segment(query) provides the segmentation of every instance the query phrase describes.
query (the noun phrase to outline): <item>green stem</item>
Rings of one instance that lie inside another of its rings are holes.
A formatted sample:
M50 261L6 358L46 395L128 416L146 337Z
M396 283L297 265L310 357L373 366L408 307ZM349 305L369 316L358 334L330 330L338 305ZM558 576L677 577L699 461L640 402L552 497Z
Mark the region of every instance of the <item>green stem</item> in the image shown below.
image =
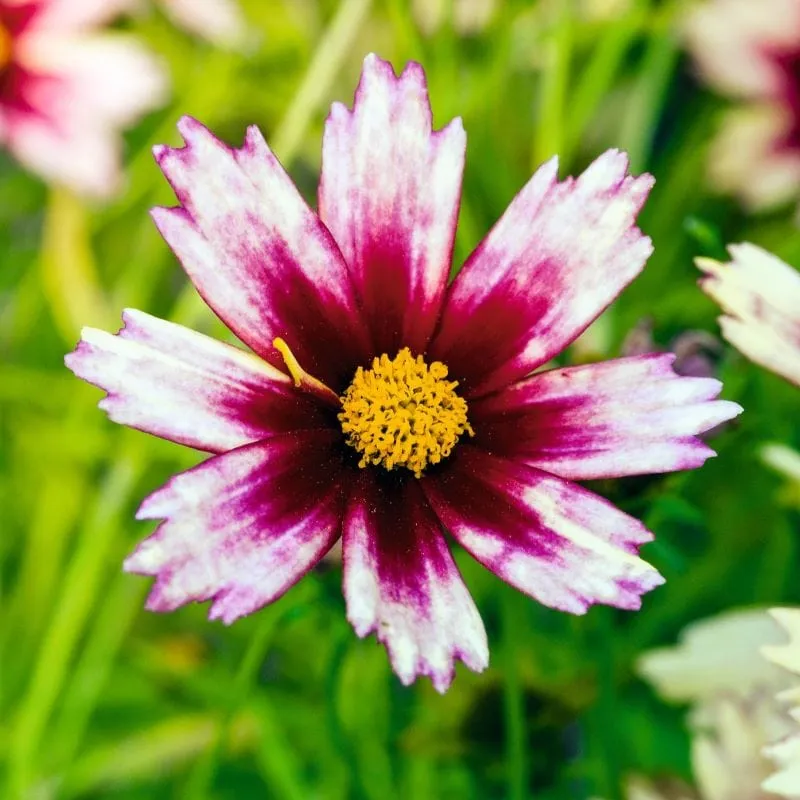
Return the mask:
M618 707L615 642L616 633L613 621L613 610L608 608L594 608L593 612L595 616L593 651L597 654L597 679L598 697L592 714L591 739L592 749L599 754L602 766L603 782L601 793L605 800L622 800L621 771L617 743L614 732L614 726L609 724L609 720L615 719L618 713Z
M286 164L293 159L313 114L327 94L344 61L350 53L357 35L370 8L372 0L342 0L332 22L315 48L315 54L295 95L294 100L275 132L272 142L273 150Z
M569 133L562 145L562 153L565 161L569 162L593 116L603 100L608 94L636 35L641 31L647 19L647 8L650 0L637 0L626 14L623 19L611 21L596 46L589 61L581 72L580 78L570 98Z
M135 579L120 571L116 577L97 616L80 658L75 666L54 726L52 762L56 768L73 764L80 749L94 709L106 686L116 657L142 604L143 599L149 587L145 581Z
M510 800L525 800L529 797L528 790L529 779L526 752L524 694L519 672L517 642L520 633L518 596L510 590L504 590L502 602L503 638L504 710L508 790L505 796Z
M620 132L620 140L629 154L631 172L636 173L643 171L647 165L655 132L662 112L663 103L680 55L680 50L674 35L669 31L666 20L663 24L664 30L659 26L653 33L648 43L640 76L638 80Z
M560 153L565 139L565 111L573 42L573 0L559 0L550 7L555 9L555 18L553 32L544 45L544 66L541 78L541 90L538 122L535 131L532 154L532 167L536 168L551 157Z
M80 536L63 582L53 617L44 638L27 692L21 702L13 728L8 760L8 792L5 796L13 800L25 795L33 775L33 761L40 748L41 740L54 705L60 694L74 652L98 593L104 567L120 523L119 516L133 487L141 474L143 462L138 456L138 442L118 459L98 493L95 506Z
M263 661L280 618L280 613L274 606L261 611L261 624L247 646L233 680L230 703L221 715L211 743L202 756L195 764L189 775L183 796L191 800L202 800L207 797L222 753L223 747L228 737L232 720L243 705L255 680L259 666Z

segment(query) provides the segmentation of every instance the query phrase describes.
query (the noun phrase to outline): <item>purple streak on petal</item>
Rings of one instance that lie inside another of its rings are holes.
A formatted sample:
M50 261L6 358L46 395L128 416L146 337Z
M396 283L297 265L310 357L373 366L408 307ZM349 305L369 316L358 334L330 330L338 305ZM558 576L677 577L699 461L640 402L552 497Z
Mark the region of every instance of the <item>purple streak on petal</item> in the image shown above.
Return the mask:
M698 467L714 452L695 436L741 413L738 404L716 400L722 385L715 379L680 377L672 370L673 354L651 354L538 373L492 395L470 402L470 417L477 435L473 443L501 456L508 457L572 480L581 480L673 471Z
M153 219L205 300L228 326L258 354L280 369L284 362L272 343L277 336L285 340L304 369L338 392L346 386L358 364L367 363L367 344L350 278L340 252L330 233L304 201L255 126L248 129L243 148L236 150L222 143L198 122L185 116L177 125L187 144L182 148L156 147L155 156L182 205L176 209L154 208Z
M147 602L148 610L171 611L189 602L213 601L208 617L229 623L277 599L319 561L340 535L343 503L341 463L335 452L338 435L329 431L306 431L278 436L225 453L171 479L166 485L149 496L140 507L137 519L164 519L154 534L141 543L125 563L126 571L157 577Z
M436 514L459 542L483 565L512 585L546 605L580 615L592 604L601 603L628 609L639 609L641 595L664 582L657 570L637 557L638 546L653 537L641 524L592 492L526 465L493 456L470 445L460 445L446 469L429 475L420 482Z
M187 329L136 310L126 310L123 314L124 327L115 335L86 327L75 351L65 357L65 364L78 376L109 393L98 404L114 421L197 449L220 453L266 437L301 429L330 427L337 420L306 394L296 391L290 378L256 356Z
M391 65L370 54L365 61L352 112L341 104L334 104L326 123L319 195L320 216L335 237L349 266L369 326L374 353L394 354L405 345L415 353L424 351L437 320L449 272L458 213L466 138L459 118L440 131L433 131L425 74L419 64L411 62L398 79Z
M641 270L653 247L633 223L654 181L648 174L635 178L627 175L628 159L622 152L610 150L596 160L579 178L557 182L557 162L554 158L538 170L473 254L448 290L440 326L429 349L430 357L445 362L468 398L486 394L520 378L552 358L579 335Z
M375 632L379 641L385 644L394 670L404 684L410 684L419 675L429 675L437 691L444 692L453 679L455 659L460 659L472 670L481 671L488 665L488 647L482 621L449 551L439 523L422 494L417 481L363 471L354 486L348 504L343 536L344 588L349 620L360 637Z

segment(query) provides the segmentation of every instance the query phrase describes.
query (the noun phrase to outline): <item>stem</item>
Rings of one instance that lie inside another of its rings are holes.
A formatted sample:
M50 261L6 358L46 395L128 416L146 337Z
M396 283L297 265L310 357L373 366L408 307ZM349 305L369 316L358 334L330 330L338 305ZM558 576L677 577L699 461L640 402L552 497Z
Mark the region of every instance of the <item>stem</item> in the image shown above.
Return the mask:
M40 264L43 288L57 329L63 340L71 345L75 340L82 326L89 325L104 328L114 327L115 319L108 306L106 297L100 282L91 246L88 210L79 199L64 189L54 188L50 191L46 209Z
M556 8L555 15L554 30L544 46L544 67L541 78L541 94L539 116L534 138L532 154L532 165L534 169L553 156L561 152L565 137L564 125L566 100L572 51L572 0L559 0L552 8Z
M99 492L95 508L81 534L55 605L55 612L45 636L28 689L22 700L13 729L8 765L8 798L24 797L32 776L34 756L38 753L42 737L54 704L60 695L69 664L96 598L107 556L111 549L119 523L119 514L139 476L144 462L136 457L139 445L131 447L113 467Z
M588 64L582 69L580 77L571 95L570 106L569 135L562 145L563 158L568 162L580 142L584 132L601 103L611 90L613 83L636 36L642 29L647 18L649 0L637 0L628 11L623 19L613 21L608 24L605 32L595 48Z
M528 790L529 780L526 756L525 712L523 691L519 673L516 641L520 634L518 598L513 591L503 590L502 607L504 686L504 709L508 787L506 797L510 800L525 800L529 797Z
M256 678L259 666L263 661L282 613L272 606L260 612L262 617L261 624L247 646L233 680L230 702L228 706L222 713L210 744L189 775L183 796L192 800L204 800L208 795L224 745L229 733L232 720L244 704ZM302 792L299 787L291 796L302 798Z
M107 594L80 658L73 669L70 683L65 692L63 703L55 724L52 738L54 751L52 760L55 765L73 765L80 749L94 709L106 688L114 661L139 611L148 587L145 581L131 579L129 575L119 572Z
M594 610L596 615L594 651L598 654L597 672L598 698L593 718L592 735L593 745L601 754L605 780L602 793L606 800L623 800L621 785L621 773L617 745L614 735L614 727L607 722L615 719L618 713L617 701L616 660L614 649L614 644L616 633L612 615L613 611L607 608L598 608Z
M285 164L293 159L313 114L329 90L344 61L351 51L355 39L371 5L372 0L343 0L332 22L315 48L315 55L291 104L273 137L273 149Z
M654 31L648 43L641 74L633 93L633 99L630 104L620 132L620 140L629 154L631 172L636 173L643 171L647 165L655 132L662 113L664 100L678 62L680 51L674 36L669 30L665 21L663 26L665 30L658 28Z

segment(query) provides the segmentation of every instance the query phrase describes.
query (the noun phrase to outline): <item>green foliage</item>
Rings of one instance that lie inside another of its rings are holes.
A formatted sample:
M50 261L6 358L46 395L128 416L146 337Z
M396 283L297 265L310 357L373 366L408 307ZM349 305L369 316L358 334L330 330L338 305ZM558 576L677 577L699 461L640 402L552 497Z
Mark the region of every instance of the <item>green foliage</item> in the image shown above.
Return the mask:
M788 209L754 218L704 189L700 179L721 104L692 82L675 30L680 3L637 1L615 18L589 20L576 2L501 2L486 29L461 35L448 20L434 33L422 32L407 2L242 0L255 42L246 52L216 50L173 28L156 14L129 23L162 55L174 78L172 102L126 135L126 190L110 207L94 207L60 189L47 189L6 157L0 163L0 332L5 354L0 375L0 468L3 516L2 706L0 710L3 798L239 798L388 800L392 798L619 798L621 777L632 772L690 775L682 710L665 706L635 677L632 666L641 651L669 642L692 620L738 605L800 602L800 586L794 579L798 505L781 502L785 480L758 456L767 441L799 446L798 393L728 349L720 366L726 395L748 411L713 440L720 457L694 473L642 481L613 481L597 487L656 531L656 542L643 551L668 578L636 614L596 608L581 619L550 611L516 594L467 558L458 560L487 624L493 665L481 676L461 668L449 694L441 698L424 679L408 690L399 685L375 640L358 641L345 621L337 567L310 575L276 604L228 628L207 621L201 607L156 617L142 609L148 581L121 573L122 558L152 527L132 520L137 501L200 456L138 433L115 428L95 407L100 393L72 378L61 363L85 323L114 330L122 307L139 307L221 337L230 336L198 299L147 215L149 206L172 203L171 193L148 152L155 142L177 143L174 120L189 112L238 145L247 124L258 123L305 194L313 200L324 117L331 100L350 101L363 55L372 49L400 65L414 57L426 65L437 124L463 115L469 141L456 259L460 264L542 159L560 153L562 174L573 174L606 146L630 150L635 170L650 170L658 181L641 221L657 248L644 274L609 311L597 357L614 356L632 326L649 317L660 345L688 328L716 332L716 309L697 288L693 255L718 255L722 242L751 240L795 261L800 258L800 238Z

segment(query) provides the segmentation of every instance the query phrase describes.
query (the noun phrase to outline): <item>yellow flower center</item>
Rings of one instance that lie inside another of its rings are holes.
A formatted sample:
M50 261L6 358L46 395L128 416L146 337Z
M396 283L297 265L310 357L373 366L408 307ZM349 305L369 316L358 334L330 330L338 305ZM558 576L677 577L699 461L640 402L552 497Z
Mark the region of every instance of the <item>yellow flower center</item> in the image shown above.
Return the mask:
M12 51L12 39L8 30L3 25L0 21L0 71L8 64L11 59Z
M420 354L415 359L408 348L403 348L393 360L385 354L373 360L372 370L359 367L352 382L341 399L342 411L338 416L347 442L362 455L358 466L381 465L390 470L399 467L408 468L418 479L429 464L436 464L449 455L462 434L475 435L467 419L467 403L455 391L458 382L446 380L448 369L442 362L426 363Z

